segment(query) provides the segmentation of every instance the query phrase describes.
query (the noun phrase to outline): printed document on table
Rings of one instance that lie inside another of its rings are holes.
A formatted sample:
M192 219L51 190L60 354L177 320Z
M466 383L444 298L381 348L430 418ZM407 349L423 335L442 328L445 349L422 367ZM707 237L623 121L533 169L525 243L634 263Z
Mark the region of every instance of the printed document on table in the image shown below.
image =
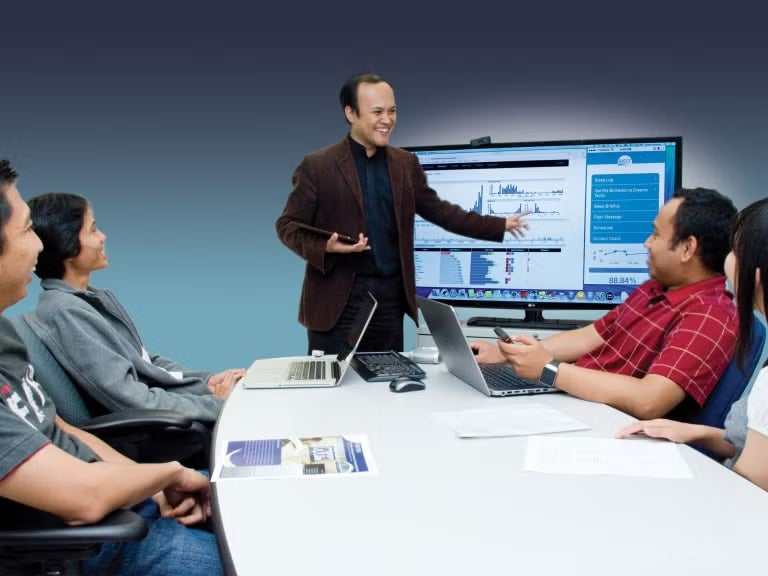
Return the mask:
M556 409L540 403L531 403L498 407L434 413L432 418L454 431L459 438L521 436L591 429L587 425Z
M211 477L212 483L221 479L238 478L267 478L348 476L353 475L375 475L376 469L366 435L353 435L240 440L228 442L225 454L219 460Z
M573 437L529 437L524 470L549 473L619 475L670 478L694 478L677 444L657 440L635 439L616 439Z

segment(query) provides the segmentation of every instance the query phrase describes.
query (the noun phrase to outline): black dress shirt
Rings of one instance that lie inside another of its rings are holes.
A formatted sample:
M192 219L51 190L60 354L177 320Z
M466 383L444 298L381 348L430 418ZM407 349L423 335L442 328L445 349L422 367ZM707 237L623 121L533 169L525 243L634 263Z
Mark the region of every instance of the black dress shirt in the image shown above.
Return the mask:
M377 276L391 276L399 274L400 266L397 230L394 213L392 191L388 170L386 148L378 147L371 158L366 155L365 147L348 136L363 194L368 239L371 247L370 258L362 260L368 263L361 272Z

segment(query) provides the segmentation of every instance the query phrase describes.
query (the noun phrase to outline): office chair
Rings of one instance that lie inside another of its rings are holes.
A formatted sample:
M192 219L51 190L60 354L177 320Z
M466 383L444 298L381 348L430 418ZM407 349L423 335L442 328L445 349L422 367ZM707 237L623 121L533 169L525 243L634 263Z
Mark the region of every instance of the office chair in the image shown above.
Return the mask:
M700 411L691 422L718 428L724 428L725 419L733 403L749 392L751 384L768 356L767 329L761 318L755 314L749 345L748 354L742 370L736 357L732 358L712 393ZM693 447L707 455L712 456L707 450L694 445Z
M0 517L0 572L4 575L70 575L79 574L78 562L99 552L101 544L109 542L127 542L143 540L148 530L145 520L138 514L129 510L117 510L109 514L98 524L79 526L69 526L56 516L2 499L2 513Z
M26 346L34 372L35 380L41 384L56 406L57 412L66 422L100 437L118 451L138 462L164 462L177 460L190 467L200 469L208 467L211 439L208 427L184 414L168 410L133 409L94 417L91 410L81 392L35 332L30 324L32 313L16 315L10 319Z

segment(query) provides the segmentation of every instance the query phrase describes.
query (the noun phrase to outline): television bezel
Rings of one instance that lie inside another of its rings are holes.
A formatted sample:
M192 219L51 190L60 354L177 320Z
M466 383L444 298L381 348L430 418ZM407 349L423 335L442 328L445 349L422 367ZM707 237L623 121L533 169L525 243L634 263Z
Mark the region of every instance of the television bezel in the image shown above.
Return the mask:
M651 137L603 138L509 142L491 142L480 145L462 144L403 146L402 148L412 153L416 152L462 150L486 150L500 148L518 148L582 146L599 145L658 143L675 143L675 167L674 182L671 190L665 190L664 202L668 201L682 185L682 156L683 136ZM575 305L571 302L549 301L507 301L475 299L430 298L460 308L477 308L524 311L526 321L530 322L545 321L543 313L550 310L569 310L574 311L609 310L618 306L621 302L586 301ZM415 293L419 294L419 289L417 285ZM421 295L428 299L429 295Z

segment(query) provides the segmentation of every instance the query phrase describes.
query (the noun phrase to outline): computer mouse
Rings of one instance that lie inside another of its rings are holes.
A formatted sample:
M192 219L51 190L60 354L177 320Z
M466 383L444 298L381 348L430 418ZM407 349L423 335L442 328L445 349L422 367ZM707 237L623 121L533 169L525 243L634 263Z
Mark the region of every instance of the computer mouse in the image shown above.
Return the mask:
M417 380L407 376L402 376L391 381L389 387L391 391L396 393L407 392L425 389L425 383L420 380Z

